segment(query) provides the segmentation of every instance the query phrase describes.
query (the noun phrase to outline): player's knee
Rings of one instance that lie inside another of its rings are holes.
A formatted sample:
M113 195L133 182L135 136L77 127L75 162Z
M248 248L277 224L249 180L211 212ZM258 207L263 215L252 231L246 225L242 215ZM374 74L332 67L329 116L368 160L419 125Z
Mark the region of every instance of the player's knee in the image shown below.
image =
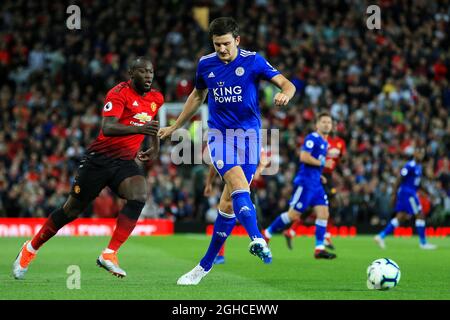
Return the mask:
M396 216L397 219L401 222L403 222L407 220L407 214L402 212L399 212Z
M122 210L121 213L133 220L137 220L139 217L141 212L145 205L145 202L143 201L132 200L128 200Z
M300 219L300 213L295 210L292 209L288 211L288 215L290 220L293 222L299 221Z
M219 210L225 213L232 214L233 212L232 202L230 201L221 201L219 204Z

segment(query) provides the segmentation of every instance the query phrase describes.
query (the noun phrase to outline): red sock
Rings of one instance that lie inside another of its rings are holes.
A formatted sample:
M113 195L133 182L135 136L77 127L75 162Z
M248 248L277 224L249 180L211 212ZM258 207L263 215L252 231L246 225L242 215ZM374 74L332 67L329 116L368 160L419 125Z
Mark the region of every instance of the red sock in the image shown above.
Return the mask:
M117 218L116 227L113 233L112 237L108 246L108 248L112 250L117 251L120 247L127 239L134 229L136 225L137 221L129 218L124 214L120 213Z
M224 243L221 248L218 254L216 255L219 256L224 256L225 248L225 243Z
M47 241L57 233L59 229L55 226L53 221L51 217L49 217L39 231L33 238L31 241L31 244L34 249L37 250Z

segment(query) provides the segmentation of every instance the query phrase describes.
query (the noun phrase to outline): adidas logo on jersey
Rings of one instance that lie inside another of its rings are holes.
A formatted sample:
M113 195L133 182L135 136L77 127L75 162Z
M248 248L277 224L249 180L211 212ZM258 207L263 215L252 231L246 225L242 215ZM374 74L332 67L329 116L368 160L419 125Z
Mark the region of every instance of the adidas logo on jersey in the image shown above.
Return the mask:
M138 106L138 102L136 101L134 101L132 105L137 107Z
M211 73L208 75L208 78L212 78L216 76L215 75L213 72L209 72Z

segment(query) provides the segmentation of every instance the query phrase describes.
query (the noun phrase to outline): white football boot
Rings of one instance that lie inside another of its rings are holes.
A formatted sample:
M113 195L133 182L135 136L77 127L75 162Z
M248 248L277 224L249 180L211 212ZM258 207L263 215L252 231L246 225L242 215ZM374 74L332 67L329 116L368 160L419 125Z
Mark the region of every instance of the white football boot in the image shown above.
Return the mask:
M20 279L18 280L24 279L26 273L28 269L28 267L31 262L35 257L37 252L36 251L32 252L28 250L27 246L30 241L26 241L23 245L13 264L13 268L12 272L15 279Z
M420 248L426 250L434 250L438 247L436 245L428 243L424 243L426 244L420 244Z
M378 235L377 234L374 238L374 241L378 244L381 249L385 249L386 247L384 239L383 239Z
M119 267L118 262L117 255L117 251L115 251L111 253L106 253L104 252L99 256L97 260L97 264L98 266L103 268L108 271L115 276L122 278L126 276L127 275L125 271Z
M177 280L177 284L180 285L197 285L201 280L204 277L208 274L211 269L207 271L206 271L199 265L195 267L190 271L182 276Z

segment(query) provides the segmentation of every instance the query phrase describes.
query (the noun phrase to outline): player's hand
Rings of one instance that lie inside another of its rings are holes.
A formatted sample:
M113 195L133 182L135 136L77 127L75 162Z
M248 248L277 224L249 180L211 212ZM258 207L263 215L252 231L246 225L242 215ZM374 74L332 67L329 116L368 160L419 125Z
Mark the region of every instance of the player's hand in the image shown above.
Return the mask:
M261 151L260 162L260 166L261 164L262 168L267 168L265 167L269 166L269 165L271 161L269 157L268 156L267 152L263 149Z
M175 127L171 126L168 127L160 128L158 132L158 136L160 139L164 139L171 136L174 131L175 131Z
M326 184L327 182L327 178L325 176L321 175L320 177L321 181L322 184Z
M290 98L285 94L281 92L280 92L276 94L274 98L274 102L275 106L283 106L287 105L290 100Z
M204 196L207 197L213 196L212 195L212 185L211 183L207 183L205 186L204 191Z
M157 153L155 152L154 152L153 148L149 148L148 150L144 151L139 151L137 155L138 160L139 160L142 162L146 162L152 160L153 160L157 157Z
M333 168L334 162L334 160L332 159L327 159L324 166L326 168L331 168L329 169Z
M155 120L153 120L146 123L142 126L138 127L139 129L139 133L141 134L153 136L156 136L158 132L159 128L159 121Z

